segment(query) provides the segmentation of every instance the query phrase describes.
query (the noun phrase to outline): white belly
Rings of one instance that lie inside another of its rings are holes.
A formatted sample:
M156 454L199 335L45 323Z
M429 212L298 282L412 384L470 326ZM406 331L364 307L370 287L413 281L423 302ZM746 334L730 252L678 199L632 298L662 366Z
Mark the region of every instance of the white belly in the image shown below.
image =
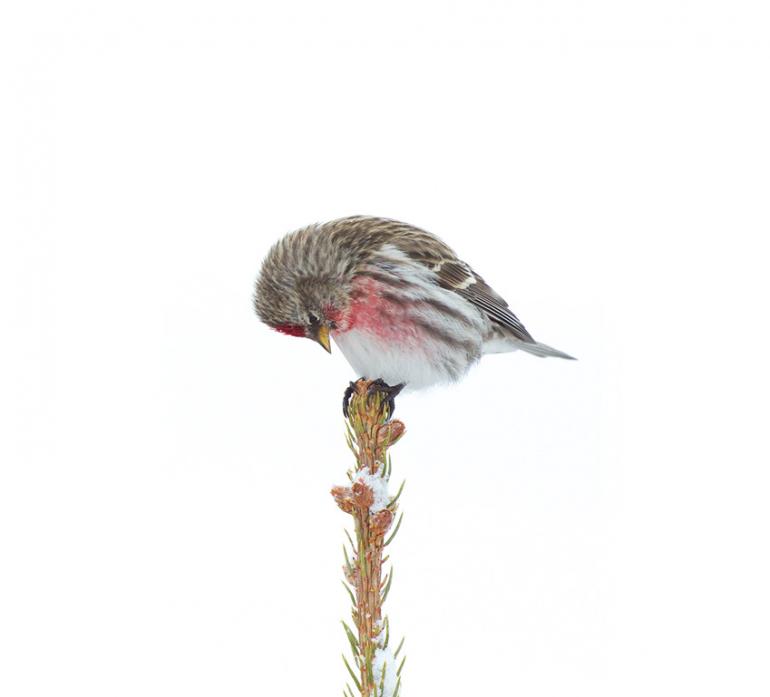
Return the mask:
M442 346L432 346L430 342L421 345L411 342L383 342L376 335L365 330L353 329L346 332L333 334L334 341L355 372L357 377L380 378L390 385L405 383L407 390L419 389L456 380L465 373L473 362L469 361L458 368L457 360L449 361L442 357Z

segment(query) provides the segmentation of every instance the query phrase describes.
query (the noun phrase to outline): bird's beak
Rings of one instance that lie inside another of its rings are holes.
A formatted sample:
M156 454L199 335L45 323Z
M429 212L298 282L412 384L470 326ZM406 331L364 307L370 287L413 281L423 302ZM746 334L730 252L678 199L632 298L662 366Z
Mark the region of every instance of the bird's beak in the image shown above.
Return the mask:
M316 336L316 341L329 353L331 353L329 330L328 326L322 324L318 329Z

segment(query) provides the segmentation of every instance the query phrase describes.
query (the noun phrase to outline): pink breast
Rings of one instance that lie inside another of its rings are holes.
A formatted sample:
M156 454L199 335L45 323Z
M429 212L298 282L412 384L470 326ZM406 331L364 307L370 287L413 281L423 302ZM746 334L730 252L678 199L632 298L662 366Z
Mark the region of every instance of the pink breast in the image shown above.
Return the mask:
M396 301L398 290L391 286L377 281L369 277L361 276L354 279L351 295L352 301L345 318L338 322L340 332L354 330L365 331L383 339L404 341L415 336L413 323L409 321L408 304Z

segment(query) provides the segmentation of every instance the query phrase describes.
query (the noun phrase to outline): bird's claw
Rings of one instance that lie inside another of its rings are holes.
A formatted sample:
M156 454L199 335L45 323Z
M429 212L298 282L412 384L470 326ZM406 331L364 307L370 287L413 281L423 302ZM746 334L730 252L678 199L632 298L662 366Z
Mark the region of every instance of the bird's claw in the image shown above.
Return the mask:
M379 393L381 397L380 411L381 415L387 406L388 421L390 420L395 410L395 397L401 392L405 385L405 382L394 386L389 385L381 379L376 379L370 383L367 392L367 399L371 399L374 395ZM356 383L351 382L344 392L343 399L343 414L345 418L349 418L349 408L350 400L356 389Z
M354 382L350 382L344 393L342 406L343 414L346 419L349 418L349 404L350 400L356 389Z
M367 392L368 399L379 392L382 396L382 400L380 406L381 415L386 405L388 409L387 420L391 419L395 410L395 397L401 392L406 383L400 383L393 386L387 384L382 379L378 379L371 382Z

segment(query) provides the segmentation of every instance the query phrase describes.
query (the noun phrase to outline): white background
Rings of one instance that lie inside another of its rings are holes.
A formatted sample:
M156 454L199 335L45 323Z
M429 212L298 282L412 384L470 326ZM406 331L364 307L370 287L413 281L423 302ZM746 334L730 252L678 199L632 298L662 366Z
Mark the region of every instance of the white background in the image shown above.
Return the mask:
M361 212L398 218L437 232L493 284L537 338L580 357L576 364L518 354L489 357L460 385L398 400L409 433L393 451L396 477L406 476L404 525L392 549L397 571L388 606L394 631L407 634L406 696L435 695L767 695L769 639L767 250L769 169L768 20L761 3L671 0L646 2L153 2L9 2L0 10L2 306L0 540L0 693L4 696L339 695L345 678L340 620L348 614L340 571L344 518L327 493L349 467L339 403L351 371L339 353L270 332L252 315L252 285L262 257L278 236L308 223Z

